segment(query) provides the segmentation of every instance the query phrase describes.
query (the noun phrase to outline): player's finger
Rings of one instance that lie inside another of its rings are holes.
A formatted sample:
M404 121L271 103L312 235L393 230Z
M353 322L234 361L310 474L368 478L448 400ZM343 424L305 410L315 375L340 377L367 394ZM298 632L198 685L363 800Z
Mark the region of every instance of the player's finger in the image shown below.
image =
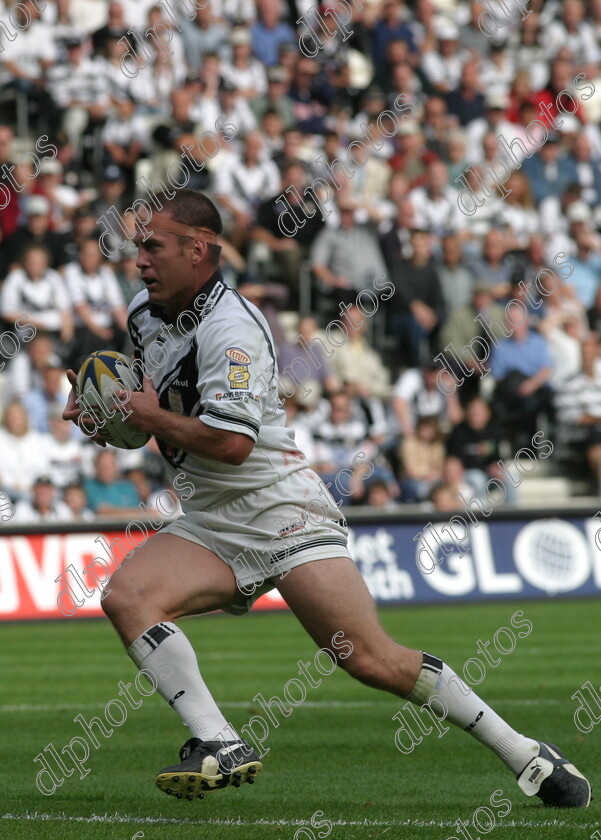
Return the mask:
M72 386L75 386L77 381L77 374L71 369L67 369L66 373L68 380Z
M143 391L155 390L152 381L149 377L145 376L143 378Z

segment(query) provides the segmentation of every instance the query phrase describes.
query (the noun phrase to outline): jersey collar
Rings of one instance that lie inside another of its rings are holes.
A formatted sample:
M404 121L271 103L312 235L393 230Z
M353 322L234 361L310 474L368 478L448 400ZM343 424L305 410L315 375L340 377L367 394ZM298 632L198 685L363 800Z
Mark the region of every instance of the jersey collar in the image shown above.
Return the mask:
M198 321L201 322L225 289L225 285L222 274L218 268L208 281L203 286L200 291L191 298L186 306L184 311L193 312ZM158 318L167 323L172 323L168 318L163 307L157 304L149 303L149 312L151 316Z

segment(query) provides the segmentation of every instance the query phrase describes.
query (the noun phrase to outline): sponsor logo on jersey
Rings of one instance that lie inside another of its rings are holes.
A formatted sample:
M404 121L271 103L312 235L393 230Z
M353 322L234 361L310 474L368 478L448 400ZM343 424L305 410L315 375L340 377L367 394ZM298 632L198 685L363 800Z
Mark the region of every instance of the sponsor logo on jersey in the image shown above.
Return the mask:
M246 402L250 399L259 402L261 397L247 392L242 393L233 391L229 391L227 392L219 393L215 394L215 399L219 401L223 400L230 401L241 401Z
M244 351L239 348L234 347L226 349L225 354L229 361L229 367L228 380L232 390L247 390L249 386L250 375L248 367L251 362L250 356Z
M182 397L181 393L171 387L168 392L168 398L170 409L173 412L177 414L183 415L184 409Z

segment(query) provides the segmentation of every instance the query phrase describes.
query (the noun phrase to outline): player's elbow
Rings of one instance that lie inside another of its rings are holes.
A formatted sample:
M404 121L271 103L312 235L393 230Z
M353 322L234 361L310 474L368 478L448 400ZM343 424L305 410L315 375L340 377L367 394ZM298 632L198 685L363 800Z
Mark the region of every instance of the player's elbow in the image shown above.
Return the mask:
M254 446L254 441L246 435L236 435L235 439L231 439L227 442L227 446L223 447L220 460L228 464L235 466L239 466L243 464L249 456Z

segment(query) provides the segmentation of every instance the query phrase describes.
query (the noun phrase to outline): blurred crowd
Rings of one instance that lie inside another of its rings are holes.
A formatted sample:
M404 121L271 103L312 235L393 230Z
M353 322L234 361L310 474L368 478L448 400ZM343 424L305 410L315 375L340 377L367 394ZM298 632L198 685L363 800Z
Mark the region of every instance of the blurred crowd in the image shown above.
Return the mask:
M224 216L225 232L221 267L226 281L263 310L278 348L283 403L300 446L339 502L393 509L408 502L455 510L474 498L520 501L501 460L530 447L539 432L553 443L552 461L563 451L595 487L601 470L601 129L601 1L534 0L493 5L459 0L376 0L348 5L351 23L303 0L173 0L156 4L150 0L26 0L0 4L0 488L15 504L14 523L133 514L166 487L160 457L153 443L138 451L99 450L60 417L68 389L64 372L98 348L129 352L126 307L142 287L132 243L132 203L153 188L180 183L210 194Z

